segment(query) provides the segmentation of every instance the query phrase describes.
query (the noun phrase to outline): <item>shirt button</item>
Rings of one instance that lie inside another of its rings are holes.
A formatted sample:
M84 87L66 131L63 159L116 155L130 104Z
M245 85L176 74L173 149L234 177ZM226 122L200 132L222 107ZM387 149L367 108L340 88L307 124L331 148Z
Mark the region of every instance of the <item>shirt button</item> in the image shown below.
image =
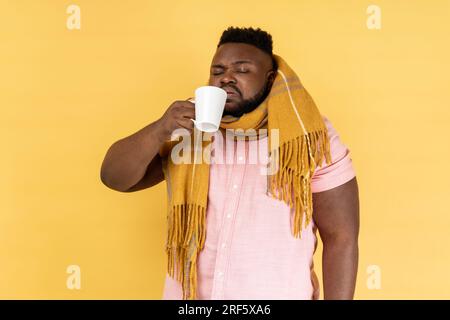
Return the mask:
M217 274L221 277L223 276L223 272L221 271Z
M233 189L237 189L238 186L235 184L233 185Z
M231 214L227 214L227 218L231 218Z
M222 245L222 248L225 248L226 246L226 244L224 242Z

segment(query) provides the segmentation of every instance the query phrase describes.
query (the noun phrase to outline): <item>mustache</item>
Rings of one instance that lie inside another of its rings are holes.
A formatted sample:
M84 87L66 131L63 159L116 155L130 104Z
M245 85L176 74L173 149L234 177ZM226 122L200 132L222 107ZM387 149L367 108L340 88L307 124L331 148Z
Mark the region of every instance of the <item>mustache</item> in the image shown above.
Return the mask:
M225 90L228 88L231 89L235 92L239 94L241 97L242 95L240 91L237 87L230 85L226 85L228 86L220 87Z

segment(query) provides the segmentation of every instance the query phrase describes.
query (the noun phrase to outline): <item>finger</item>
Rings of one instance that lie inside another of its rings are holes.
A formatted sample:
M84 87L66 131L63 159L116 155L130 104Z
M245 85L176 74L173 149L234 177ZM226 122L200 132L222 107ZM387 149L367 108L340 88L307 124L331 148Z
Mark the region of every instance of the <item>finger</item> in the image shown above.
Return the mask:
M189 101L184 101L183 104L184 107L191 109L195 109L195 104L193 102Z
M195 112L187 112L182 114L182 118L189 119L195 119Z
M177 121L177 123L182 127L189 130L193 130L194 126L192 119L184 118Z
M195 109L187 108L183 108L180 112L181 117L186 118L195 119Z

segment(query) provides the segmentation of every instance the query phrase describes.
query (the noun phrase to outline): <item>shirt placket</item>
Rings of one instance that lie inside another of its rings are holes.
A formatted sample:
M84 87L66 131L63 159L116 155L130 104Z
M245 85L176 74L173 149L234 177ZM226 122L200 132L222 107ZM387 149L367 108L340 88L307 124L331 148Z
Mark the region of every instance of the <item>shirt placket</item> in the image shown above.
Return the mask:
M239 202L245 170L245 164L241 164L246 156L236 152L232 166L232 170L230 170L229 185L228 183L229 192L224 207L222 218L222 227L220 231L218 242L217 252L211 298L215 300L224 299L224 289L225 283L228 273L228 269L230 258L230 253L231 240L233 228L239 206ZM238 159L239 163L236 163L236 159Z

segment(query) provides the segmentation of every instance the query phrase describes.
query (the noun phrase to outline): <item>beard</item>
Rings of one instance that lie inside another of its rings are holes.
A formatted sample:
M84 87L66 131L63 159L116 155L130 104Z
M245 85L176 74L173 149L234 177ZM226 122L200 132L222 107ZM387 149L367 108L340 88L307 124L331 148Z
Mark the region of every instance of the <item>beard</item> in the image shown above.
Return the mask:
M267 79L262 89L256 94L252 97L248 99L242 100L234 110L224 110L223 115L230 115L236 117L240 117L244 114L252 111L258 107L266 98L270 92L271 87L269 82Z

